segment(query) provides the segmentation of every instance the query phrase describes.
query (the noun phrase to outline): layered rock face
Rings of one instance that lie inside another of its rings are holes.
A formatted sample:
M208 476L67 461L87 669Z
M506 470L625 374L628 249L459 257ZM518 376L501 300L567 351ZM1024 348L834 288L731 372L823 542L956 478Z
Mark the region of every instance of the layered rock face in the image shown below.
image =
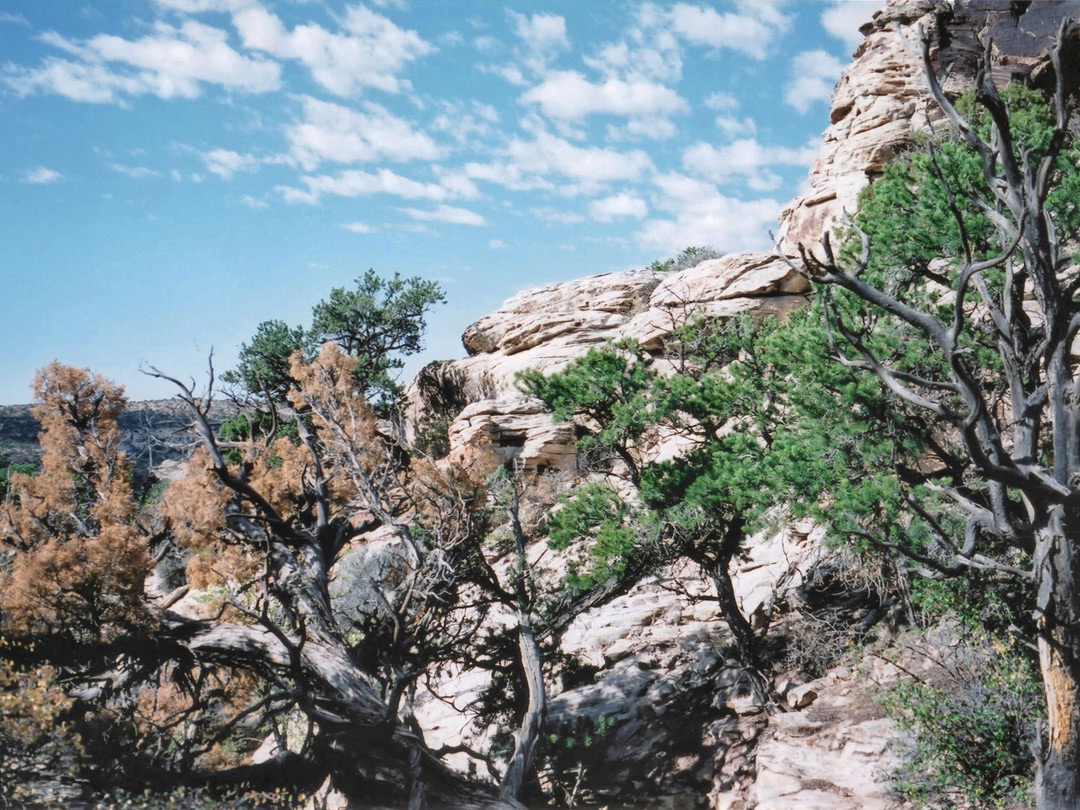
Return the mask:
M481 443L489 444L504 461L516 460L528 470L553 469L572 471L576 462L575 435L568 425L555 425L537 404L522 395L516 385L516 374L528 368L553 373L593 347L609 341L631 339L656 352L673 330L694 317L728 317L748 311L756 316L781 315L805 304L809 282L772 254L741 254L710 260L684 271L662 274L641 270L600 275L526 291L508 300L500 309L468 327L462 339L470 356L460 360L432 364L424 369L410 388L413 425L422 425L438 413L454 417L448 434L455 453L466 456Z
M958 92L971 87L983 54L981 42L993 42L994 56L991 73L999 87L1017 79L1048 87L1046 50L1063 18L1080 16L1080 1L1041 2L893 0L860 29L865 37L837 84L830 108L830 123L823 135L823 145L810 173L810 191L788 203L780 217L780 249L793 254L800 245L813 245L846 212L855 212L859 192L881 173L882 166L910 145L914 133L926 131L941 116L928 95L921 54L921 37L930 38L930 56L937 76L948 75L944 85L947 92ZM1073 53L1062 60L1075 87L1080 65Z

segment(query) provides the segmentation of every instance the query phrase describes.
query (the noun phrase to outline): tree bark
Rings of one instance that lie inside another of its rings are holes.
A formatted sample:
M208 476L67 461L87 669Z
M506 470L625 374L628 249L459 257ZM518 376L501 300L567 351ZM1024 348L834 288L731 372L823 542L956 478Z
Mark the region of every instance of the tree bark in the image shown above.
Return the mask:
M781 703L763 670L758 649L758 640L750 624L741 611L727 567L720 571L714 570L709 572L716 591L719 609L734 637L736 648L756 701L763 707L770 710L779 707Z
M519 655L526 681L527 705L519 727L514 732L514 750L499 787L499 799L507 801L516 801L533 761L546 717L546 697L540 649L531 623L529 595L527 581L526 539L520 520L518 493L515 489L510 506L510 515L515 541L516 558L514 576L514 585L519 642Z
M533 761L539 741L546 713L546 696L543 679L540 651L528 617L519 615L519 651L525 675L528 694L528 703L521 723L514 733L514 751L500 785L499 798L505 800L516 800Z
M1049 523L1037 540L1035 563L1038 591L1037 612L1039 657L1048 716L1039 751L1036 785L1037 810L1073 810L1080 807L1080 658L1080 569L1075 558L1075 533L1080 521L1066 518L1064 507L1055 507L1051 514Z

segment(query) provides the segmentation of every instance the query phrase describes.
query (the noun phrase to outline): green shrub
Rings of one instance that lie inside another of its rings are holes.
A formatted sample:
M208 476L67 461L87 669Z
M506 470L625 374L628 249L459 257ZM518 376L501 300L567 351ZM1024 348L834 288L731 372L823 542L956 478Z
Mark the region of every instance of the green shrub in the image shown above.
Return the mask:
M1036 668L1029 656L1013 648L1004 639L980 632L946 649L945 657L935 657L932 673L923 680L908 679L890 690L883 699L884 708L911 737L901 750L901 763L893 774L896 797L911 802L921 810L949 810L965 803L981 809L1031 804L1032 770L1031 739L1042 710L1042 696Z
M676 257L663 260L656 260L649 265L648 269L658 273L675 272L693 267L707 260L719 258L723 255L709 247L691 246L682 250Z

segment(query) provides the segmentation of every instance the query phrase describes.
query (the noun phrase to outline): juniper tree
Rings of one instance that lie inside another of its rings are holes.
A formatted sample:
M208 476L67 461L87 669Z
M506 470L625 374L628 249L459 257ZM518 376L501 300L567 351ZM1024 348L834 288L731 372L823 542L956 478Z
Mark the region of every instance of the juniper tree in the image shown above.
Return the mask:
M991 79L991 47L987 44L968 111L945 95L930 64L930 39L923 39L922 54L931 93L953 133L953 142L927 145L929 151L889 174L855 221L856 250L835 251L828 237L816 252L804 247L797 267L819 286L837 358L848 367L874 376L904 411L923 418L923 478L915 488L900 478L897 493L917 530L916 542L867 534L867 539L905 554L931 576L957 576L969 571L994 571L1026 581L1035 601L1034 620L1047 713L1038 744L1036 794L1040 810L1080 807L1080 564L1075 560L1080 503L1080 372L1073 346L1080 327L1076 265L1068 252L1077 246L1077 157L1070 130L1070 100L1063 63L1076 58L1076 24L1064 22L1050 54L1055 86L1045 115L1022 98L1011 104Z

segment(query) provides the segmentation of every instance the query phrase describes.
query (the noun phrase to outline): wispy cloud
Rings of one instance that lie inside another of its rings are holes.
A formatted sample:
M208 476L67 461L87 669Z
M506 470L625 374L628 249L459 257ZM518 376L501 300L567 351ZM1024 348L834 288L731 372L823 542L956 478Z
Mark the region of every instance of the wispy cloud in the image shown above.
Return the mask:
M436 209L429 210L410 208L398 209L413 219L421 221L431 221L472 226L483 226L487 224L483 216L467 209L446 205L439 205Z
M594 201L589 206L589 213L593 219L602 222L611 222L617 219L644 219L648 214L648 209L644 200L634 194L626 193L621 193Z
M801 113L806 113L815 102L830 102L836 82L844 68L844 63L821 49L796 54L792 62L792 78L785 93L785 101Z
M864 37L858 29L864 24L871 21L873 14L884 4L879 0L834 0L833 5L825 10L821 16L822 26L829 34L844 42L847 47L853 50L862 42Z
M522 101L528 104L536 104L548 116L561 119L580 120L591 114L603 114L623 116L661 116L687 112L690 106L676 92L661 84L642 80L629 82L613 78L597 83L590 82L581 74L575 71L557 71L549 74L543 82L522 94Z
M371 173L359 170L349 170L336 175L305 176L300 179L306 189L278 185L277 190L287 202L315 204L324 195L348 197L359 197L380 194L386 194L407 199L423 199L437 202L451 198L451 193L442 185L416 181L386 169Z
M332 32L314 23L287 28L280 18L257 4L234 13L233 20L246 49L263 52L279 59L297 60L309 70L313 79L325 89L339 96L352 96L369 87L393 94L411 87L410 83L400 75L411 62L435 50L414 31L400 28L386 17L359 4L349 7L341 20L342 32Z
M251 171L260 165L261 159L251 154L242 154L234 151L218 148L200 154L208 171L220 177L224 180L231 180L238 172Z
M113 35L100 34L84 41L73 40L51 31L39 37L43 42L67 54L69 58L49 57L38 67L6 65L3 71L3 82L18 94L55 93L76 101L102 103L122 102L125 96L154 95L163 98L194 98L200 95L203 84L214 84L233 91L260 93L278 89L280 85L280 68L277 63L260 57L245 56L230 47L225 31L189 19L177 28L161 21L155 24L151 35L132 40Z
M722 13L711 7L681 3L676 4L669 13L672 29L680 38L693 45L738 51L758 60L767 57L771 45L790 24L790 20L778 10L777 6L764 0L740 3L736 11Z
M754 191L770 191L778 188L783 180L769 169L773 167L810 167L817 153L819 145L815 142L796 148L764 145L753 138L745 138L724 146L717 147L704 142L699 142L685 149L682 156L682 167L690 173L720 184L736 182L745 183Z
M767 247L767 230L775 225L782 204L773 198L742 200L719 193L716 186L703 180L673 171L656 177L654 206L669 217L645 220L637 235L638 242L644 247L664 253L672 253L690 244L708 246L724 251L760 250Z
M508 14L515 23L515 30L524 47L524 64L535 72L542 72L553 58L560 52L569 48L565 20L562 16L546 13L537 13L529 17L509 10Z
M161 173L144 166L131 166L123 164L111 163L110 168L133 179L140 180L155 177L159 177Z
M285 128L290 154L307 170L312 170L325 161L341 163L368 162L382 160L401 162L415 159L434 160L444 156L445 150L428 135L378 104L367 102L358 110L308 97L303 97L303 118Z
M22 175L22 182L30 184L44 185L58 182L64 178L60 172L41 166L35 168L24 171Z

